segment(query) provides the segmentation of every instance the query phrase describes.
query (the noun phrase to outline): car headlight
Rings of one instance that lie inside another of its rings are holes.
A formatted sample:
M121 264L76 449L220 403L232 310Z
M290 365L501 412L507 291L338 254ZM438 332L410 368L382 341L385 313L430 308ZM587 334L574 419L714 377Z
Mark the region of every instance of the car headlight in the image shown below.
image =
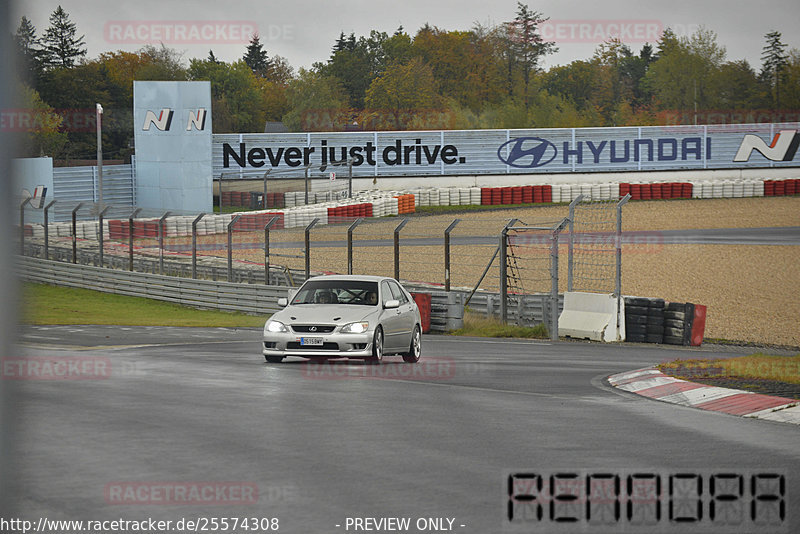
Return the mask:
M356 322L354 323L350 323L343 326L341 330L342 333L354 333L356 334L366 332L369 328L369 322Z
M269 320L266 324L264 328L265 332L277 333L288 332L287 327L282 323L278 321L274 320Z

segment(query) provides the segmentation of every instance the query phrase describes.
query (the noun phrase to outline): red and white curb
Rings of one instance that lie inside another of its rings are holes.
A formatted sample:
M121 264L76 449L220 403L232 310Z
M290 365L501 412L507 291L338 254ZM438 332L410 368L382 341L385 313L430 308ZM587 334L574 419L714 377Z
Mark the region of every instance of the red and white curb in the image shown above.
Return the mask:
M708 386L679 379L664 374L656 368L646 368L610 376L608 380L611 385L619 389L658 400L696 408L742 416L796 424L800 424L800 401L797 400L714 386Z

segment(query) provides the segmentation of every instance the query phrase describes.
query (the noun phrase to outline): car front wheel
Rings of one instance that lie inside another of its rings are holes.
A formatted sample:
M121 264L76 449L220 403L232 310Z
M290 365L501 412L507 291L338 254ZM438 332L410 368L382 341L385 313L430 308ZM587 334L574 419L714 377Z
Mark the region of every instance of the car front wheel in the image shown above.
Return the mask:
M417 324L414 329L411 339L410 347L408 352L402 354L403 360L408 363L415 363L419 361L421 353L421 335L420 328Z
M383 343L384 341L382 328L380 326L376 328L373 339L372 350L372 357L366 360L366 363L369 364L376 365L381 363L383 356L383 349L384 351Z

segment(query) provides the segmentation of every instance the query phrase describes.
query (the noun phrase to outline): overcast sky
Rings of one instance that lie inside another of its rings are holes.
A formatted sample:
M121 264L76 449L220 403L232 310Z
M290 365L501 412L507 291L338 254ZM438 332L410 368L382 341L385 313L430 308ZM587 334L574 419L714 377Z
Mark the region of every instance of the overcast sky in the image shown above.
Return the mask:
M27 0L16 4L10 30L15 31L22 15L29 17L40 36L49 24L49 16L60 3L85 39L90 59L105 51L122 50L134 51L147 44L164 44L183 53L186 60L206 57L211 49L219 59L230 61L242 58L251 30L258 31L268 54L284 56L296 70L327 59L340 32L362 36L374 29L392 34L400 25L412 36L426 23L444 30L469 30L474 24L493 25L514 19L517 7L517 0L392 0L247 0L243 1L189 0L178 2L159 0L130 0L122 2L103 0ZM796 0L676 0L662 1L610 0L599 2L560 0L543 0L526 4L550 19L549 26L542 29L544 36L556 42L560 52L547 57L544 68L590 57L599 43L618 34L637 52L645 41L654 42L663 28L670 27L680 35L689 35L702 25L718 33L718 43L726 48L728 60L747 59L758 71L765 33L779 30L789 48L800 48L800 32L795 31L800 17L800 1Z

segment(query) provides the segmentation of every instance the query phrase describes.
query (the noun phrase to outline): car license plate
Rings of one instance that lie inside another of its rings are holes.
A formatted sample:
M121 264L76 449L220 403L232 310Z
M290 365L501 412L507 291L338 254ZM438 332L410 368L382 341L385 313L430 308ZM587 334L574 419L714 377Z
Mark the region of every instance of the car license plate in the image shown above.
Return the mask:
M323 346L323 339L319 337L301 337L300 342L301 346Z

